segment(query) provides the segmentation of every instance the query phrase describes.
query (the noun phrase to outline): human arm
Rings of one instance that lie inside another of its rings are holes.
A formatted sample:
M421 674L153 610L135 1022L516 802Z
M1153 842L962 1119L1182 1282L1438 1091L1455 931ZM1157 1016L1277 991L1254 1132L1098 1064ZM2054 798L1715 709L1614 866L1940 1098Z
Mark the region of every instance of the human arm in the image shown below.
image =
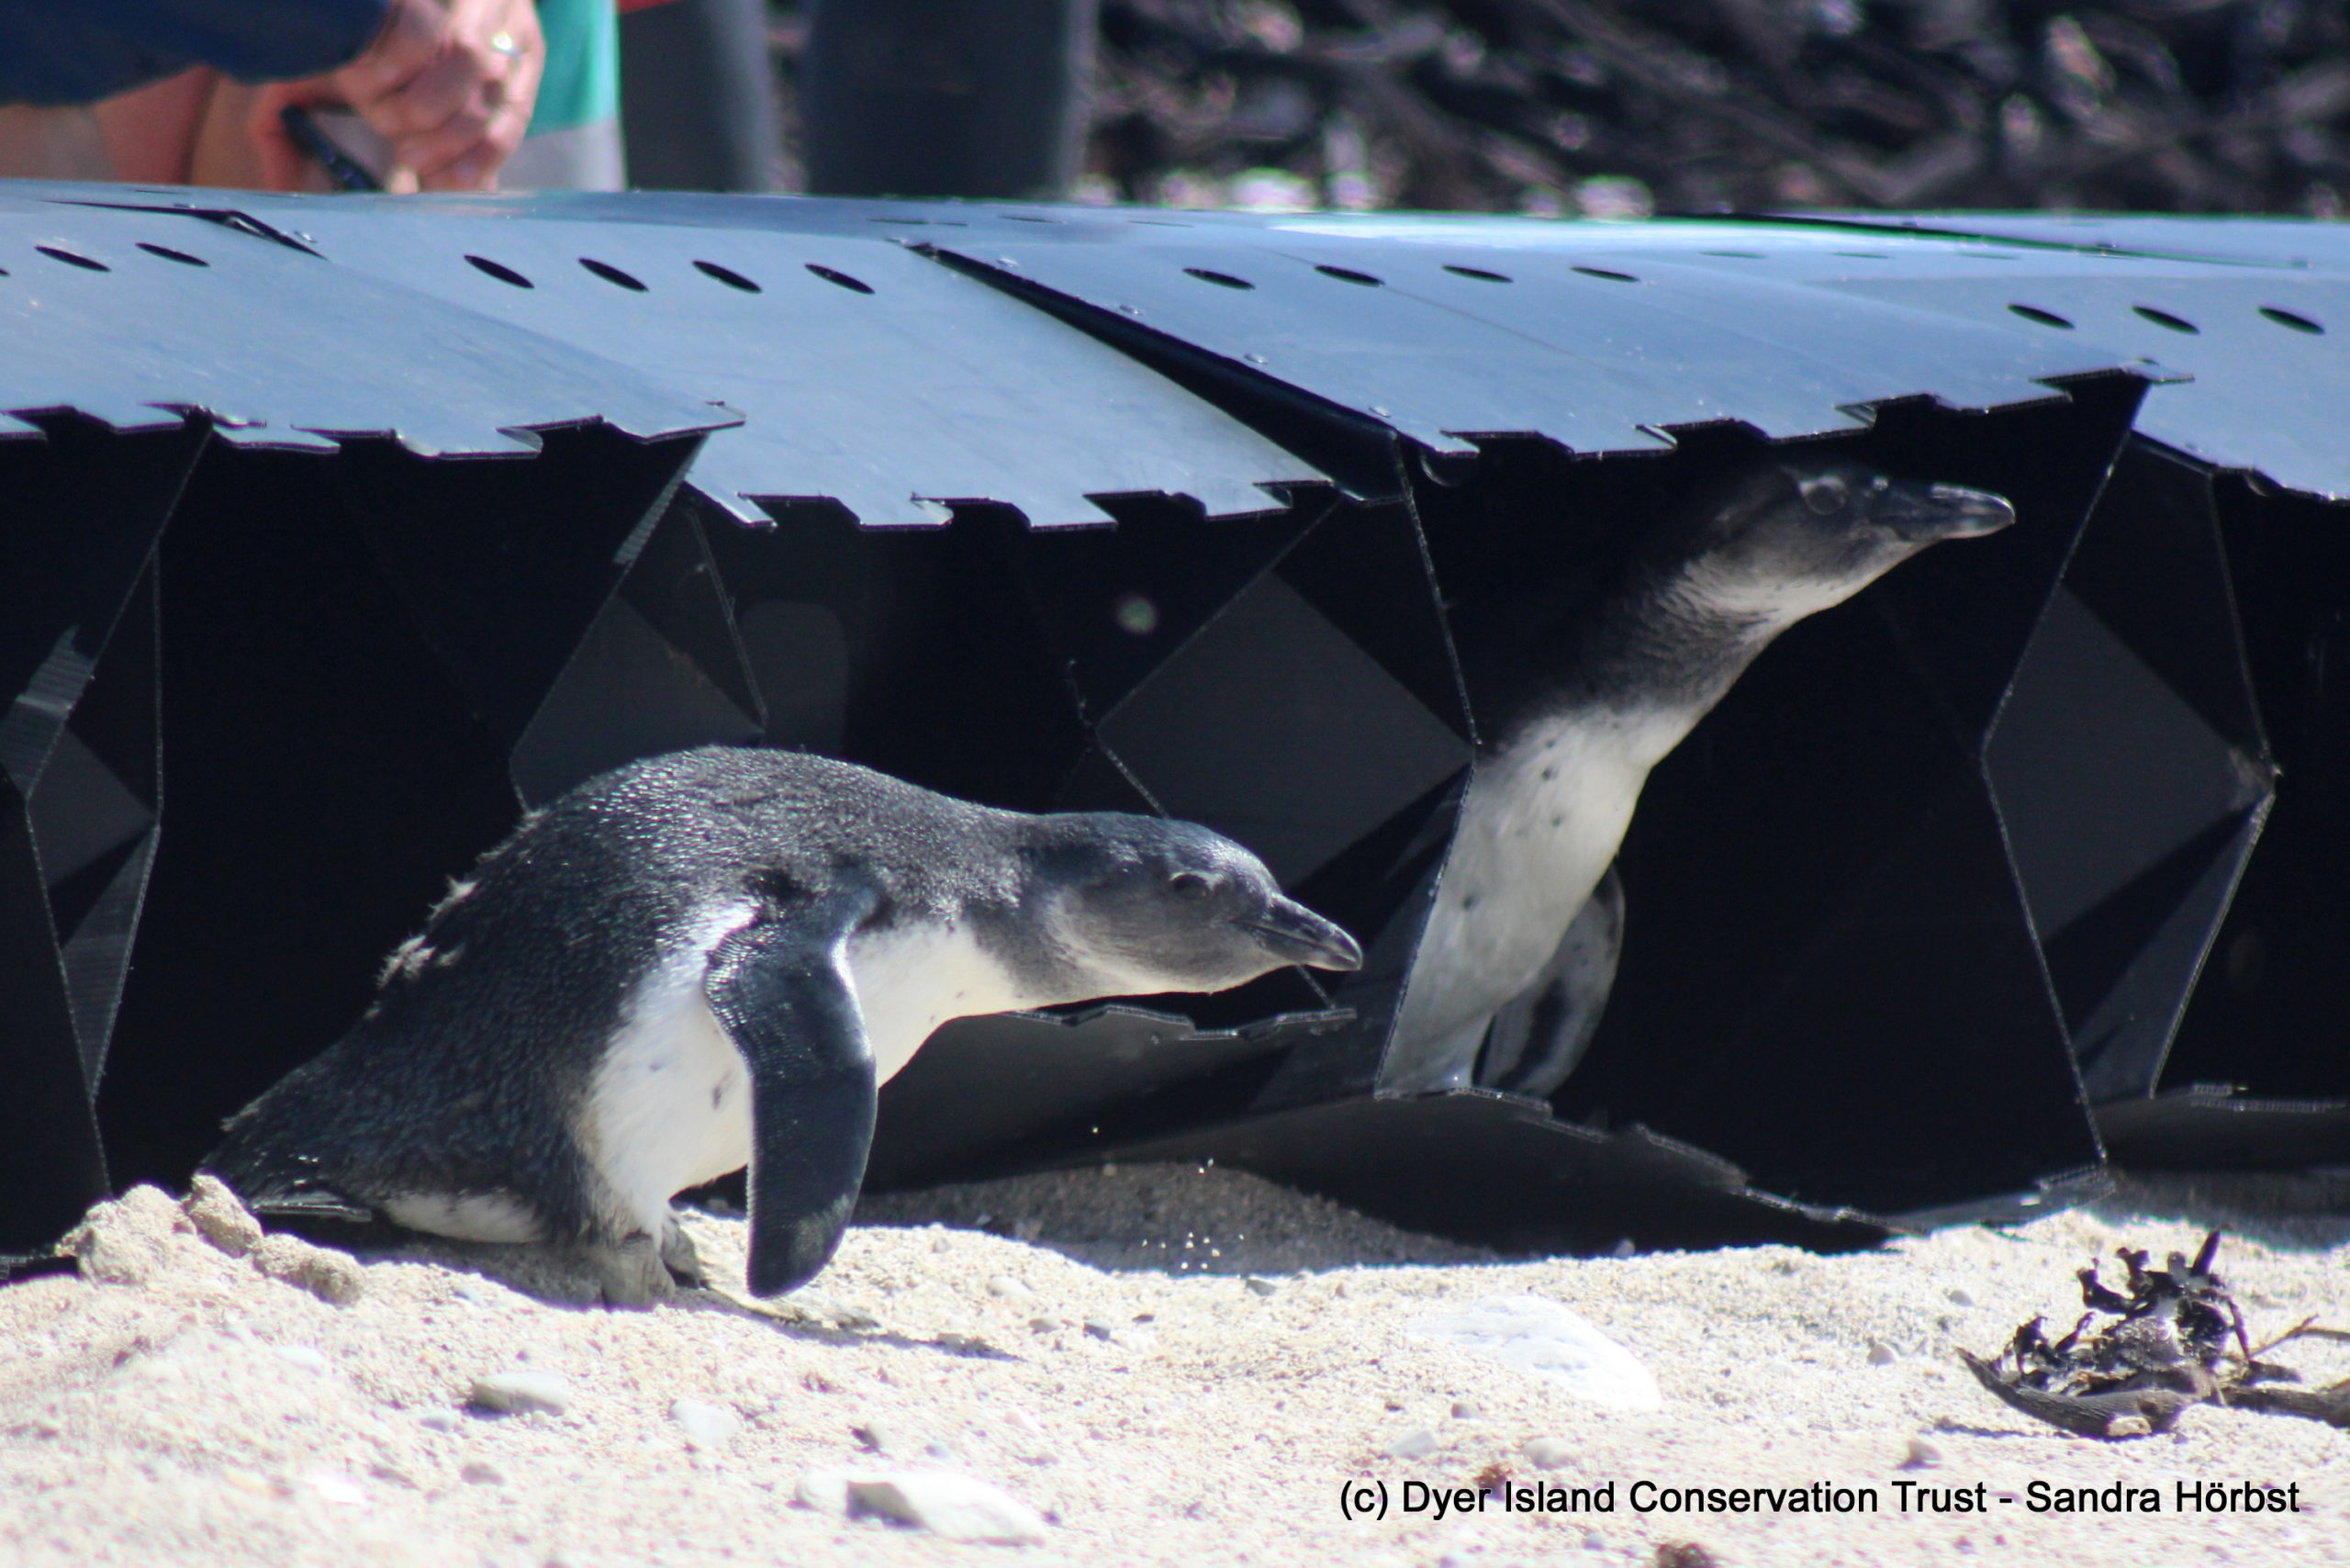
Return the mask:
M299 4L260 4L246 0L0 0L0 102L51 106L90 104L202 63L246 81L297 77L334 69L363 55L386 27L387 14L405 0L300 0Z

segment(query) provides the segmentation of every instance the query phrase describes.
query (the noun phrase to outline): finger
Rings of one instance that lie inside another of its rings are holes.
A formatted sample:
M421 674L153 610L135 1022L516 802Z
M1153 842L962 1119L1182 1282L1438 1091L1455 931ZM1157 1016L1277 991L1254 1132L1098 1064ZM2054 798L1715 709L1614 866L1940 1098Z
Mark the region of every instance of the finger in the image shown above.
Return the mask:
M316 78L301 82L270 84L257 90L244 129L257 156L264 189L288 191L307 189L316 170L310 158L286 132L280 112L286 106L340 103L330 78Z
M487 159L478 176L484 187L495 186L498 171L520 147L534 115L535 102L545 65L543 41L532 0L515 0L520 11L518 33L521 49L506 81L507 95L484 139Z
M265 118L257 112L246 126L259 162L263 189L274 191L289 191L297 188L306 157L288 137L274 113Z
M354 106L364 110L377 99L400 90L435 61L450 30L449 7L440 0L391 0L383 29L368 50L339 73Z
M482 118L462 114L432 130L402 140L402 159L420 173L426 189L476 189L487 187L498 171L521 143L531 118L538 67L536 61L526 61L515 74L523 79L523 91L511 94L492 86L489 95L494 101Z
M478 136L490 117L490 95L504 89L489 85L496 78L484 63L498 57L452 44L444 48L397 91L379 97L361 109L372 125L387 137L399 140L449 129L471 137ZM471 115L471 124L460 127L452 123Z
M472 110L486 122L503 98L532 102L543 62L543 39L533 6L528 1L455 0L431 53L392 91L383 93L360 106L385 135L396 137L416 135L442 128L454 116Z
M400 161L413 169L430 184L433 176L463 159L482 157L492 128L501 124L500 109L476 110L469 108L426 130L399 138L395 143Z
M543 59L543 37L534 0L451 0L451 34L492 47L509 59L538 61Z
M508 12L505 27L491 38L494 50L502 41L505 47L498 50L509 65L505 79L510 98L527 113L534 102L545 64L545 41L532 0L517 0Z
M447 149L447 157L439 147L431 153L419 152L415 162L423 188L433 190L471 190L489 188L498 172L520 145L528 125L529 112L511 104L501 107L479 138L466 145Z
M415 170L428 189L476 188L486 185L520 141L526 129L543 67L543 39L531 0L453 0L449 34L434 61L400 88L368 107L369 121L397 143L401 162Z

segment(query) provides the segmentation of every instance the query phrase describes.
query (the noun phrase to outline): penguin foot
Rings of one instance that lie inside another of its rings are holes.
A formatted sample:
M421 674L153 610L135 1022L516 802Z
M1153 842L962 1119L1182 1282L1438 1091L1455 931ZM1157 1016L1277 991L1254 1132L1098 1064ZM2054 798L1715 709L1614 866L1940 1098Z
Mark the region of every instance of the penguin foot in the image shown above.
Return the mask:
M692 1239L673 1214L665 1224L660 1247L660 1261L677 1285L694 1289L708 1288L710 1282Z
M641 1231L614 1243L590 1243L585 1249L586 1259L597 1275L603 1302L610 1307L643 1307L676 1298L677 1287L664 1256L666 1248Z

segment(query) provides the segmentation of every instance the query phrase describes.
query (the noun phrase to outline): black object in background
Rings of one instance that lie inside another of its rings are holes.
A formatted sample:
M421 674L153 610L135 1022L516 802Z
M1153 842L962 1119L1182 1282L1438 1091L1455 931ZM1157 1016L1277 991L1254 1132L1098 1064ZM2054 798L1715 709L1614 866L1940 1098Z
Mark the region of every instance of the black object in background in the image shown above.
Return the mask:
M1079 171L1097 0L816 0L798 74L808 190L819 195L1044 198L1064 195Z
M289 137L301 151L324 169L337 189L345 192L380 192L384 187L372 173L335 143L319 125L310 112L301 106L288 105L280 109L280 120Z
M9 1087L0 1097L0 1257L42 1249L111 1185L90 1097L102 1074L155 850L160 797L154 546L206 437L197 428L176 426L117 435L77 415L44 415L40 439L0 443L0 689L12 699L0 711L0 1061Z
M2345 891L2345 849L2350 849L2349 691L2341 677L2350 656L2350 539L2344 539L2341 507L2228 476L2209 485L2221 523L2261 715L2281 770L2266 847L2248 867L2162 1079L2165 1092L2224 1083L2260 1097L2350 1099L2350 1049L2344 1049L2350 973L2341 960L2350 931L2350 891ZM2344 1146L2337 1143L2326 1163L2340 1164Z
M629 185L632 188L763 193L771 187L770 167L780 140L761 0L669 0L621 17L621 114Z

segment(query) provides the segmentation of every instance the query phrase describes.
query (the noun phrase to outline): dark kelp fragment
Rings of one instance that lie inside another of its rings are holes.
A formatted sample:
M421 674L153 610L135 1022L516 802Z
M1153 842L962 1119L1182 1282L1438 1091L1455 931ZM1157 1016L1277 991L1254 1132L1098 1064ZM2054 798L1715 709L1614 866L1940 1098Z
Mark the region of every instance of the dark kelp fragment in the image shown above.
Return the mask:
M2350 1378L2320 1390L2272 1386L2299 1381L2292 1369L2260 1359L2268 1351L2295 1338L2350 1339L2350 1331L2320 1327L2309 1319L2255 1350L2226 1283L2212 1269L2221 1237L2210 1232L2193 1260L2173 1251L2161 1270L2150 1269L2145 1250L2116 1249L2127 1270L2126 1294L2104 1284L2094 1263L2079 1271L2085 1312L2063 1338L2050 1342L2039 1316L2020 1326L1998 1355L1990 1361L1962 1350L1960 1358L1985 1389L2011 1407L2068 1432L2106 1439L2166 1431L2193 1405L2212 1402L2245 1409L2300 1416L2350 1429Z

